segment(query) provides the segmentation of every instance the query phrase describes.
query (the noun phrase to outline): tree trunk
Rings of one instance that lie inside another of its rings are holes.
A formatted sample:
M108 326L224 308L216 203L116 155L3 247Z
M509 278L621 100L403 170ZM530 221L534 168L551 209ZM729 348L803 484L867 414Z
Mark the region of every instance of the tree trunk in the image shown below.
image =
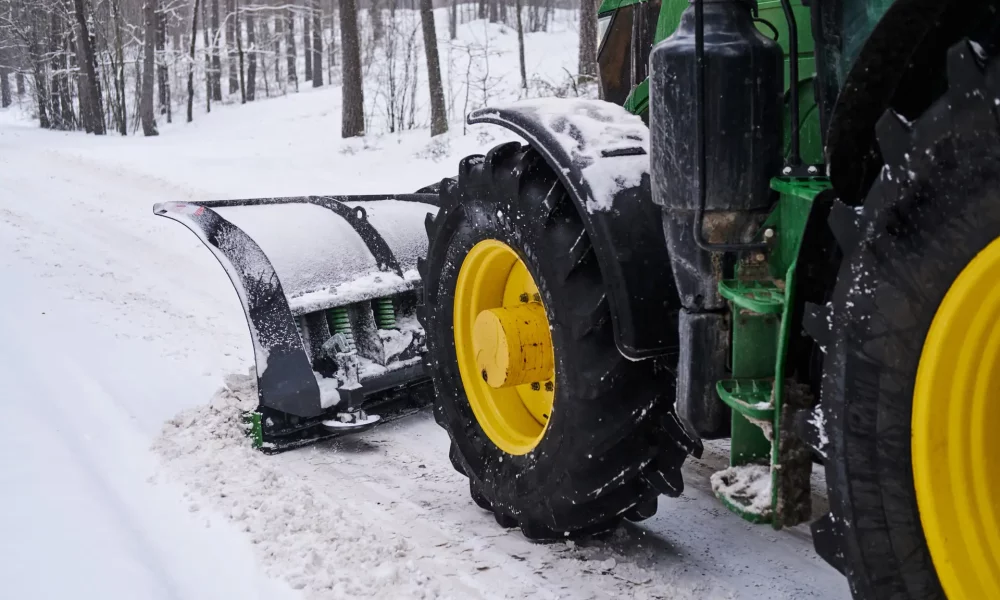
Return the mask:
M283 18L280 13L274 16L274 32L273 39L274 67L275 81L276 85L283 89L282 83L282 79L280 71L281 65L281 41L283 34Z
M310 81L312 78L312 43L311 26L312 18L307 9L303 17L303 49L305 61L304 81Z
M0 39L0 107L5 108L9 107L12 103L12 96L9 76L10 70L6 63L11 53L3 48L4 41Z
M507 22L507 5L506 0L498 0L499 10L499 22L506 24Z
M369 14L372 27L372 33L374 41L380 41L384 36L384 22L382 12L382 8L380 0L372 0L369 9ZM399 0L390 0L390 2L396 2Z
M235 25L235 35L238 59L239 83L239 88L241 99L241 104L245 104L247 100L246 89L244 59L244 51L242 41L242 28L239 17L240 12L239 7L239 0L236 0L234 17Z
M420 0L420 14L427 66L431 111L431 135L435 136L447 132L448 126L442 80L440 72L439 57L433 8L433 0Z
M489 4L489 21L492 23L496 23L498 19L498 0L488 0Z
M319 0L312 0L312 17L313 21L312 26L312 79L313 87L321 87L323 83L322 59L323 43L322 36L323 32L322 19L322 8Z
M199 6L199 0L194 0L194 4L192 14L192 24L190 40L189 63L187 89L188 94L187 105L187 122L193 122L194 75L195 49L196 44Z
M122 25L123 19L119 0L113 0L111 4L112 16L114 22L115 40L115 57L113 61L113 79L114 99L109 98L109 104L112 108L113 116L119 132L122 136L128 135L125 63L124 54L124 43L122 33ZM89 125L84 127L90 132Z
M297 56L295 38L295 30L294 25L295 21L295 17L290 6L286 10L286 41L287 63L287 78L289 84L294 84L296 91L298 91L297 60Z
M166 16L161 10L157 16L157 36L156 45L158 61L157 71L158 99L158 110L161 115L166 115L167 123L171 123L172 117L169 84L169 72L167 67L165 54L166 34Z
M480 19L486 18L487 12L486 8L486 4L487 0L479 0L478 7L478 11L477 18Z
M211 76L212 86L212 100L218 102L222 102L221 79L222 68L221 63L220 34L220 11L219 0L212 0L211 13L211 28L212 34L211 38L212 70Z
M360 47L357 17L357 6L355 0L339 0L340 11L341 44L343 69L342 82L342 137L346 138L350 137L363 136L365 132L363 86L361 68Z
M212 58L212 52L211 33L209 23L209 13L207 0L202 2L201 11L203 42L203 51L205 59L205 71L204 75L205 87L205 91L206 113L211 113L211 108L213 85Z
M77 32L77 42L83 76L81 81L87 98L88 113L87 118L91 129L95 134L102 135L106 132L104 121L103 108L99 82L97 78L96 58L93 49L93 41L88 30L86 12L84 6L84 0L74 0L74 4Z
M522 16L522 0L516 0L516 21L518 40L519 61L521 81L521 88L527 90L525 55Z
M156 0L146 0L143 6L144 28L144 47L142 85L140 104L140 115L144 136L157 136L158 134L154 111L155 48L157 32L157 13Z
M240 90L239 77L237 70L237 65L238 61L236 43L236 32L238 24L238 19L235 13L235 0L226 0L226 42L228 58L229 94L231 95L235 94Z
M595 78L597 73L597 14L597 0L581 0L579 26L580 30L579 39L579 45L578 70L581 81Z
M256 25L253 10L247 10L246 15L247 41L248 62L246 78L246 101L255 101L256 83L257 58L256 37Z
M458 7L457 0L452 0L449 15L449 40L455 40L457 36L457 23Z
M59 22L55 13L50 11L49 16L47 35L48 39L48 64L51 77L49 92L48 106L51 125L54 129L65 130L70 129L70 123L67 123L63 116L63 108L61 104L60 87L60 72L63 68L59 61L60 53L60 47L58 42L59 34Z

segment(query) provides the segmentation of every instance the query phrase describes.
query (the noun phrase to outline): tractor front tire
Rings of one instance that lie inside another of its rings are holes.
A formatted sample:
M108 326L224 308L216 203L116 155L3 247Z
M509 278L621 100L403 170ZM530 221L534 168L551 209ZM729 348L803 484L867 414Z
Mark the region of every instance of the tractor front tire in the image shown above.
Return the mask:
M1000 491L1000 475L995 462L1000 443L992 442L1000 425L996 386L1000 381L1000 189L1000 59L986 60L978 46L962 41L948 53L948 91L912 124L890 111L878 124L878 140L886 165L860 210L836 210L830 222L845 254L830 306L831 340L825 359L821 403L829 443L825 462L832 514L826 518L816 548L846 572L855 599L940 600L947 598L1000 598L1000 539L996 496L982 497L982 490ZM957 362L956 366L930 373L936 357ZM977 273L988 273L977 291L967 281ZM983 401L988 387L993 401ZM956 298L965 305L954 311Z
M419 314L427 335L426 366L436 387L435 418L451 437L450 458L457 471L468 477L472 499L505 527L519 527L526 537L541 541L599 534L613 529L623 517L638 521L653 515L659 493L681 493L680 467L686 453L663 432L662 416L673 409L673 385L668 370L652 360L633 362L625 359L615 347L605 282L575 204L543 157L530 147L511 143L500 145L484 156L470 156L461 161L458 178L441 182L441 209L436 217L427 219L429 247L427 259L418 264L424 284L424 299ZM514 251L533 279L549 325L554 363L554 394L538 442L523 454L503 451L476 418L464 386L456 346L456 288L464 261L476 245L500 243Z

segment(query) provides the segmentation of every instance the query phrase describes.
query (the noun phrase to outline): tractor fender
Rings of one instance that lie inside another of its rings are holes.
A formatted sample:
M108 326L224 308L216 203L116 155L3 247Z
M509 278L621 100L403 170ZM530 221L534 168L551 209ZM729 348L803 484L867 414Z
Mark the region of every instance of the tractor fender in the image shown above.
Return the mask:
M663 234L660 209L651 202L649 167L649 131L641 119L615 104L591 99L546 99L521 101L505 107L489 107L474 111L468 117L469 124L486 123L498 125L518 134L543 156L566 189L581 216L603 276L609 286L606 296L610 309L616 346L627 359L637 360L678 352L677 312L680 303Z

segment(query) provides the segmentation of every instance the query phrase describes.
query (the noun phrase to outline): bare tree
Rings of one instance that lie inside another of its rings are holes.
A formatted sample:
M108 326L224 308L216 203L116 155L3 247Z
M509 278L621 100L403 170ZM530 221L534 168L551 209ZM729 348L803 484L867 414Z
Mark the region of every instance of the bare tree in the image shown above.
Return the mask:
M93 48L93 40L88 30L87 18L83 0L74 0L74 4L76 20L76 36L79 60L82 64L81 90L87 97L87 113L83 118L89 125L88 130L101 136L106 132L103 114L104 114L99 83L97 76L96 60Z
M305 65L304 80L309 82L312 78L312 49L311 18L307 11L303 18L303 50L305 61Z
M245 104L247 100L245 79L244 58L244 52L242 42L242 28L239 21L240 7L239 0L236 0L234 17L235 25L235 37L237 50L238 62L239 88L241 99L241 104Z
M272 45L274 56L274 70L275 82L280 88L284 89L280 70L281 66L281 44L283 33L283 28L284 18L280 12L275 14L273 18L274 22L274 34L272 38Z
M286 7L285 19L286 23L286 41L287 63L287 73L288 83L295 85L296 92L298 91L297 60L295 37L295 16L290 7Z
M221 79L222 69L221 65L220 36L220 11L219 0L212 0L211 9L211 74L210 78L211 84L211 92L212 100L218 102L222 102Z
M195 50L197 36L198 14L200 5L199 0L194 0L192 15L192 25L191 29L188 74L187 90L188 94L187 105L187 122L193 121L194 76Z
M166 116L168 124L172 122L172 113L170 95L169 73L165 55L166 37L166 29L167 15L160 11L157 16L157 34L156 47L158 60L157 75L159 113Z
M248 59L246 78L245 95L246 101L251 101L255 100L256 84L257 56L256 39L256 26L253 7L246 11L246 16L245 20L246 24L248 46L247 50L249 54Z
M205 61L205 69L204 73L206 112L210 113L211 109L213 81L212 66L212 49L211 37L208 14L208 1L206 0L201 3L201 11L203 43L203 49Z
M431 135L435 136L447 132L448 126L442 82L433 8L433 0L420 0L420 13L428 75L431 109Z
M597 0L581 0L579 25L580 29L579 40L579 63L578 70L581 81L595 78L597 74Z
M226 0L226 43L228 51L229 87L229 94L232 95L236 93L240 90L239 76L237 72L237 67L238 61L236 43L238 23L238 19L236 15L235 0Z
M384 38L385 26L383 18L382 7L380 0L371 0L369 8L369 16L372 27L372 37L374 41L379 41ZM390 0L394 7L397 0Z
M323 26L322 25L322 8L319 0L312 0L312 80L313 88L323 86L322 55L323 50L322 45Z
M148 137L158 135L154 112L155 48L157 32L157 13L156 0L145 0L143 6L144 28L144 48L141 98L140 103L140 116L144 135Z
M527 89L526 68L525 61L524 38L522 19L522 0L516 0L516 21L518 40L519 62L522 89Z
M9 76L10 72L9 62L12 53L7 50L5 45L7 40L0 38L0 107L5 108L9 107L12 103L12 96Z
M342 138L363 136L365 132L363 87L361 68L360 45L357 17L357 6L355 0L339 0L343 73L342 104Z
M451 3L449 11L449 39L454 40L457 36L457 25L458 5L457 0L451 0Z

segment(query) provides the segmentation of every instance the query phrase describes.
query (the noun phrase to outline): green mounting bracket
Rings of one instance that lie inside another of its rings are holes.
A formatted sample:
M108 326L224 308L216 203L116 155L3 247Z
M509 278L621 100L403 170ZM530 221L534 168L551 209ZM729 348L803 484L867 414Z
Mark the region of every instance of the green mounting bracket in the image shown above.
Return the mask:
M258 450L263 447L262 416L258 411L248 412L243 414L244 421L248 430L248 436L251 440L253 448Z
M731 302L734 306L760 314L781 314L784 306L785 293L782 287L783 282L779 282L768 280L751 280L747 281L735 280L723 280L719 285L720 295Z

